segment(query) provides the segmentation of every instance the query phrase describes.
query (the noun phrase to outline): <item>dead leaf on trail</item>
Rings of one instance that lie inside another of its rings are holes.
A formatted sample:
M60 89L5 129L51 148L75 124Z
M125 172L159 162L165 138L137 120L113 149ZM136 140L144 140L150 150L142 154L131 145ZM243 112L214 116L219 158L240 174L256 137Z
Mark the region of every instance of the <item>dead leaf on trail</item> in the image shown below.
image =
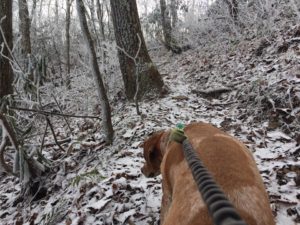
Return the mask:
M289 181L294 180L296 186L299 186L300 184L300 166L298 165L286 165L278 169L277 168L273 168L276 170L276 179L278 180L278 184L280 185L284 185L288 183Z
M132 175L125 173L119 173L115 175L117 180L118 179L119 179L123 177L124 178L127 180L129 179L132 180L137 178L141 176L140 174L138 175Z
M295 139L298 146L299 144L300 146L300 134L297 134Z
M178 96L177 96L172 97L172 99L180 101L186 101L190 99L186 96L180 95Z
M65 225L71 225L72 224L72 220L68 217L65 222Z
M33 215L31 217L29 223L30 221L30 225L34 225L35 223L36 218L37 220L38 214L39 213L33 213Z
M277 199L269 202L273 203L277 203L282 204L286 206L293 206L299 204L297 202L288 200L286 199Z
M92 204L87 206L88 209L91 214L95 214L101 212L112 199L101 199L101 200L96 202Z

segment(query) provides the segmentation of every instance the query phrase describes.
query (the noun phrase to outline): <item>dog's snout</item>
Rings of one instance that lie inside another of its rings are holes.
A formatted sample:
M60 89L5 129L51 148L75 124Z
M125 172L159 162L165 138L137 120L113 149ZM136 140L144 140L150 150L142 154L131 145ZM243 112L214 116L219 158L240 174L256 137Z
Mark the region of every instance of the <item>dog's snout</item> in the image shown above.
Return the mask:
M150 173L148 177L152 177L150 178L155 177L155 174L154 173Z
M141 172L147 177L155 177L155 173L148 168L148 167L144 165L141 169Z
M142 174L143 174L147 177L149 177L149 173L148 175L147 170L144 165L141 169Z

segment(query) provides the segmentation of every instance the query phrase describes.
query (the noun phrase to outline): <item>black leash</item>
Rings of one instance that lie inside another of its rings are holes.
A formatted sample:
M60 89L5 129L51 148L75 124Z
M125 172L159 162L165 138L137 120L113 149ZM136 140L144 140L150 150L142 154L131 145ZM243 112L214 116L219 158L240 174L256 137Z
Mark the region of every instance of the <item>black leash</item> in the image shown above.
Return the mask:
M217 183L216 183L211 174L203 164L197 154L194 150L192 146L184 134L183 129L178 127L177 129L174 129L170 136L170 140L173 140L183 145L183 149L184 155L192 172L192 174L199 190L211 216L215 225L248 225L240 216L237 211L225 195Z

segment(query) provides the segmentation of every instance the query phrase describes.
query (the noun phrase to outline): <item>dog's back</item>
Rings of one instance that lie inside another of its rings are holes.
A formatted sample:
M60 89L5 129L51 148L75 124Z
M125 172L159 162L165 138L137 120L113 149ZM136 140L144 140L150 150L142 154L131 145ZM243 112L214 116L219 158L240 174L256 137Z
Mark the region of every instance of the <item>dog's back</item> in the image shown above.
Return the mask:
M189 124L185 129L185 133L195 150L216 181L236 208L248 225L275 225L270 207L268 197L262 180L252 155L246 147L239 141L216 128L208 124L202 123ZM162 162L161 169L163 180L163 194L161 218L162 224L167 225L213 225L205 204L197 188L182 152L182 147L179 143L172 142L168 146Z

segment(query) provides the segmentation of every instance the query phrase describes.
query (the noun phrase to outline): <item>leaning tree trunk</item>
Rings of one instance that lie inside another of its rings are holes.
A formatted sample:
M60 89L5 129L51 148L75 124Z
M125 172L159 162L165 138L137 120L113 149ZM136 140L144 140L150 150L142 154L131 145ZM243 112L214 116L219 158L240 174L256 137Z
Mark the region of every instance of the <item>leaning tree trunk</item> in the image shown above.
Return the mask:
M172 30L170 17L167 9L166 2L165 0L160 0L161 16L162 25L164 38L164 44L167 49L170 50L175 53L181 53L182 49L178 46L177 45L175 40L172 36Z
M3 45L3 50L1 55L0 53L0 101L5 95L12 94L13 92L13 85L12 87L13 79L13 74L9 61L5 57L12 58L11 57L9 53L9 49L12 49L13 41L12 43L13 38L12 31L12 1L10 0L1 0L0 3L0 24L1 28L0 37L0 47L1 49ZM3 55L5 56L4 58Z
M163 83L161 76L152 61L148 53L142 32L136 3L136 0L110 0L113 23L116 42L118 46L118 56L123 79L124 83L126 96L129 100L145 98L146 97L156 95L162 91Z
M100 101L102 117L102 124L106 138L105 142L109 144L112 143L113 135L113 129L111 119L111 114L110 107L106 93L101 74L97 63L97 59L93 41L88 28L87 21L85 15L85 9L82 0L76 0L77 6L77 12L79 17L81 29L89 52L90 65L91 65L93 75L96 82L97 89L98 95Z

